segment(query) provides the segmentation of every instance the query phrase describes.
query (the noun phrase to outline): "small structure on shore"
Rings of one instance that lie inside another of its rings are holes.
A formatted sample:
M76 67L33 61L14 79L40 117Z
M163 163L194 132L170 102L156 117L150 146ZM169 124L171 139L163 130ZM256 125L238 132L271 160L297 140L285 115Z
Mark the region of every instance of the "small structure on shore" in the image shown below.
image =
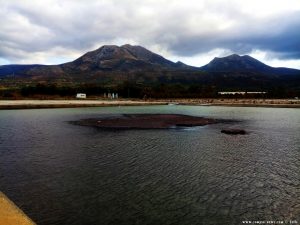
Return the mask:
M245 94L254 95L259 95L268 93L266 92L262 91L264 92L255 91L249 92L243 91L239 91L233 92L235 91L230 92L230 91L228 92L218 92L219 95L247 95Z
M118 99L118 93L111 93L109 92L108 94L104 93L103 96L104 98L113 99Z
M85 99L86 98L86 94L84 93L77 93L76 96L76 98L83 99Z

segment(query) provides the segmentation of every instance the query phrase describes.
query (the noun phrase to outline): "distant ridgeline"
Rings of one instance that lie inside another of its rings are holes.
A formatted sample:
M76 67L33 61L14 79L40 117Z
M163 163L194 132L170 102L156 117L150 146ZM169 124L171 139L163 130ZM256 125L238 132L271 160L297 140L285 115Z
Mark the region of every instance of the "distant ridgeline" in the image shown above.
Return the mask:
M202 67L193 67L180 62L175 63L140 46L125 45L121 46L107 45L85 54L74 61L58 65L8 65L0 66L0 97L5 98L20 96L45 95L74 96L78 93L85 93L89 96L94 95L102 95L106 93L119 93L120 97L154 98L209 97L231 97L239 95L241 97L249 96L272 97L293 97L300 96L300 70L285 68L277 68L271 67L249 56L232 55L222 58L215 58L209 63ZM236 94L225 94L231 92Z

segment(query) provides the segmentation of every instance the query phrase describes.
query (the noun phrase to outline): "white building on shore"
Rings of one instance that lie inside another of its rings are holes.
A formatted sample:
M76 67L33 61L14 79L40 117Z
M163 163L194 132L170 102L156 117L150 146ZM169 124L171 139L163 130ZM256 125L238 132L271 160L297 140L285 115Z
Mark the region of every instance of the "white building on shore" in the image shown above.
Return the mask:
M86 94L84 93L77 93L76 96L76 98L82 99L86 99Z

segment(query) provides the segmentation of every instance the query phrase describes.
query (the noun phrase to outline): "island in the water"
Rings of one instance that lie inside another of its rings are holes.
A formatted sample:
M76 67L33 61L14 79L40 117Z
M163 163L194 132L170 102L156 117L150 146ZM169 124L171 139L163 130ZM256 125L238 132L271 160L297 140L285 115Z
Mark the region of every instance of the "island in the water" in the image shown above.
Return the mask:
M83 119L78 121L72 121L71 123L78 125L89 126L103 128L128 129L161 129L176 128L198 126L202 126L210 124L214 124L219 122L219 120L208 118L198 117L186 115L172 114L122 114L122 115L110 117L96 118Z

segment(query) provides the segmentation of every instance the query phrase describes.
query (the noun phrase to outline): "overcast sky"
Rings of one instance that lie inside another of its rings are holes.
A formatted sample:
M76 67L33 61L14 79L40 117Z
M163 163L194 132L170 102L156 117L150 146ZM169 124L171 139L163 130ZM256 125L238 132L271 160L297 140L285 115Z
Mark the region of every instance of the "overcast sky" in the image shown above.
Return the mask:
M179 61L196 66L201 66L207 63L215 57L220 57L235 53L243 55L248 54L270 65L300 68L300 0L87 0L0 0L0 64L23 63L57 64L73 60L88 51L94 50L105 44L111 44L122 45L126 43L143 46L173 61Z

